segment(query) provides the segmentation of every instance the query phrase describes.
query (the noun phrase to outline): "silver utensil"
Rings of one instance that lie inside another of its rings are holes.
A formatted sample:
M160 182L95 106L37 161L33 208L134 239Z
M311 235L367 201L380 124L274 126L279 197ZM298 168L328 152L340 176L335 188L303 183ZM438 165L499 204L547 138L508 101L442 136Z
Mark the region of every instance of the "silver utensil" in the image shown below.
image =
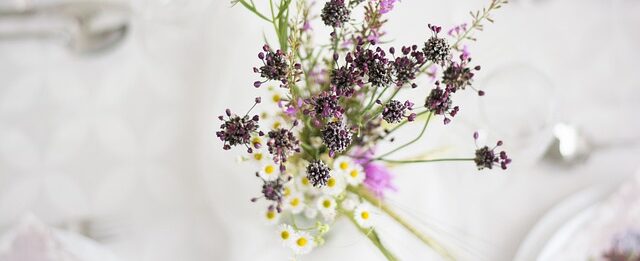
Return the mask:
M599 143L594 141L576 127L570 124L560 123L554 124L554 140L547 149L542 158L544 162L557 166L568 168L586 162L593 153L612 148L626 146L632 146L639 143L640 139L628 139Z
M14 40L47 40L58 41L64 45L71 51L78 54L95 54L108 51L124 40L129 28L129 9L125 6L112 4L89 2L80 2L76 3L67 3L35 7L26 9L0 10L0 23L9 22L14 25L22 25L22 28L0 31L0 41ZM33 26L33 21L41 23Z

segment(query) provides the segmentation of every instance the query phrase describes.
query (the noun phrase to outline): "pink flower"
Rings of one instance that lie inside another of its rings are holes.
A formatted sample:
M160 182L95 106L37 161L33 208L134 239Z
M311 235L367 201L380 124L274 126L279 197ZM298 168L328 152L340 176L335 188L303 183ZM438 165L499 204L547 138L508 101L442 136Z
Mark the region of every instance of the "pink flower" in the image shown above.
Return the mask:
M290 103L284 111L285 114L290 117L295 117L299 109L301 108L303 104L303 101L300 97L297 101L297 104L292 102Z
M308 32L306 31L311 31L312 29L311 25L309 21L305 21L303 24L302 31Z
M379 198L383 198L386 190L396 191L395 187L392 183L393 176L391 172L382 164L372 163L371 159L373 158L376 149L356 149L355 158L355 162L363 166L366 177L364 181L365 186L371 191Z
M380 14L384 14L390 12L393 8L393 6L396 1L397 0L380 0L380 11L379 9Z

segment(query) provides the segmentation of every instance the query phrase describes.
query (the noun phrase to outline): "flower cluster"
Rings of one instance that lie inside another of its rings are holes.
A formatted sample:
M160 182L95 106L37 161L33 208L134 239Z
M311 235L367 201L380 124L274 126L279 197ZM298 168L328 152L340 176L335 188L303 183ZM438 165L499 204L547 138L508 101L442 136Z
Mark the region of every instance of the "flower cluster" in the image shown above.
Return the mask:
M286 87L289 81L290 77L295 77L300 73L297 71L301 69L301 65L297 63L291 68L289 63L287 60L287 56L282 50L273 51L270 46L265 44L262 49L263 51L258 53L258 58L262 61L263 65L259 67L254 67L253 70L255 73L259 73L261 77L265 78L265 81L254 81L254 87L258 88L264 83L270 80L280 81L282 87Z
M490 149L487 145L476 149L474 161L478 169L481 170L486 168L491 169L495 166L499 166L503 169L507 169L507 167L512 161L508 156L505 151L501 151L498 153L495 152L495 149L503 145L503 141L498 141L494 147ZM474 140L478 141L477 140L479 135L476 131L474 134Z
M341 27L343 24L348 22L350 18L350 10L345 5L344 0L331 0L327 2L322 10L321 17L325 25L333 27Z
M464 90L467 86L471 86L473 79L474 75L474 71L479 71L481 67L476 65L474 68L469 68L467 64L471 61L471 57L466 57L463 53L460 57L461 62L451 62L449 66L444 70L442 78L442 83L456 90Z
M254 150L250 147L252 136L258 135L261 136L264 134L260 131L258 131L259 125L259 116L255 115L251 117L247 114L241 117L232 113L230 109L226 109L225 113L227 117L226 119L222 115L217 118L224 122L220 127L220 131L216 132L216 135L224 144L223 148L228 151L232 146L245 145L249 154ZM261 144L257 142L253 143L253 147L257 149L260 148ZM257 104L261 102L261 98L256 98L255 102Z
M399 101L395 100L391 100L383 105L382 119L389 123L397 123L401 121L406 117L409 122L415 120L416 114L412 113L407 115L406 111L412 111L413 103L407 100L403 103Z
M330 151L330 156L336 152L344 152L351 143L352 139L353 133L339 122L329 122L321 132L321 137L324 144L328 147Z
M391 259L394 255L382 244L376 231L376 221L381 211L396 219L400 216L384 203L385 195L397 189L393 181L394 176L387 164L422 163L452 160L473 163L481 170L499 166L504 170L511 162L505 151L496 151L502 144L501 140L493 149L485 146L469 151L470 157L455 159L394 159L396 153L421 139L433 115L443 116L445 125L460 111L460 105L453 103L453 96L465 89L477 90L471 84L481 66L471 66L469 53L459 45L479 23L486 15L475 17L472 26L459 26L449 30L449 34L440 34L442 26L428 25L431 36L421 41L383 49L379 44L386 41L384 27L387 15L399 1L393 0L326 0L315 12L306 0L274 0L268 12L263 12L250 1L234 0L265 20L269 20L276 31L279 49L264 45L258 55L261 64L252 70L262 78L253 84L255 88L274 83L258 91L269 92L269 99L256 98L254 106L242 117L227 110L219 119L224 122L216 133L226 151L238 146L243 147L241 160L254 163L260 187L256 183L257 197L250 199L257 204L266 204L261 212L266 224L277 225L275 237L296 255L303 255L324 244L326 234L331 232L331 225L340 217L349 219ZM314 42L312 20L318 16L330 31L329 44L320 46ZM394 130L415 126L416 122L422 122L419 136L395 147ZM492 0L489 10L495 9L506 0ZM248 115L257 104L263 111L257 115ZM395 148L379 153L375 149L386 147L382 143ZM422 80L421 88L406 96L403 91L417 88ZM424 106L414 107L414 102L423 100ZM362 5L365 12L361 15L355 13ZM411 229L421 240L426 237ZM364 17L356 22L353 17Z
M447 117L447 115L453 117L457 114L459 110L459 106L454 106L451 97L455 90L450 87L440 88L440 84L436 81L436 88L432 89L429 95L426 99L425 103L425 107L430 111L437 115L444 115L444 124L450 123L451 119Z
M444 65L448 61L450 57L451 51L450 47L446 40L446 39L438 37L438 33L441 31L441 27L433 25L428 25L433 34L433 36L427 40L424 45L423 51L426 57L426 59L436 64Z
M400 87L412 81L416 78L416 75L419 71L420 67L424 65L426 61L426 58L423 52L419 51L417 44L410 47L401 47L402 56L395 58L392 64L396 78L395 79L396 85ZM390 53L395 55L395 49L390 47ZM412 88L416 88L418 84L411 83Z

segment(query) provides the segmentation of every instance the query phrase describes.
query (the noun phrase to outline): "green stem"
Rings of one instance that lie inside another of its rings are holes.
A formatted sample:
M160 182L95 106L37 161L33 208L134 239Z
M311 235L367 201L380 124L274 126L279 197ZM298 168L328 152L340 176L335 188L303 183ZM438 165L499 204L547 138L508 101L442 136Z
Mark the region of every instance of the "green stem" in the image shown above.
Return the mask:
M257 15L259 17L268 22L272 23L273 21L268 18L264 15L259 12L255 7L255 6L248 3L244 0L239 0L238 2L240 3L246 8L250 11Z
M406 118L405 120L400 123L390 130L385 134L385 137L389 136L389 135L401 127L409 122ZM426 110L422 112L416 114L416 118L424 114L429 112L429 110Z
M420 139L424 134L430 121L431 117L433 114L434 113L429 113L428 117L419 135L414 139L402 145L397 148L390 151L381 155L381 156L375 158L374 160L379 160L385 157L410 145L414 143Z
M417 238L436 252L441 256L447 260L456 260L448 251L448 250L434 239L426 235L421 232L383 202L366 189L364 187L356 188L349 187L349 190L357 194L370 203L374 205L380 209L401 225Z
M392 160L380 158L376 158L375 160L381 161L389 163L404 163L402 164L411 163L423 163L436 162L457 161L472 161L476 159L472 158L446 158L438 159L418 160Z
M391 251L386 248L381 241L377 233L374 229L365 229L360 227L356 222L351 214L345 212L345 216L348 216L350 221L354 224L354 226L374 244L385 257L387 260L391 261L395 261L399 260L391 253Z

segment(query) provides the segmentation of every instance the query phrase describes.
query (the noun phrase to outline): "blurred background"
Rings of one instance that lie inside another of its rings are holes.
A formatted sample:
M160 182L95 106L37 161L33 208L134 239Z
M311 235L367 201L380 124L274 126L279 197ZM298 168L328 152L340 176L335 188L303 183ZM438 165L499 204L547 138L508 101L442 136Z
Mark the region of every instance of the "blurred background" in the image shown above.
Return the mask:
M252 85L257 52L263 43L263 33L269 37L272 28L241 7L232 8L228 0L163 0L95 1L69 5L57 0L2 0L0 15L0 237L5 236L0 248L0 260L287 260L290 254L274 240L272 229L261 222L258 208L248 200L258 194L260 185L250 166L234 163L239 153L224 153L215 135L219 123L216 117L228 107L241 111L249 107L256 94ZM474 85L488 92L482 100L471 94L461 98L462 111L448 127L434 125L424 140L406 151L406 155L434 151L443 155L463 155L475 149L471 133L477 129L488 142L502 138L515 161L508 172L476 172L474 165L454 164L413 165L394 168L397 191L388 195L389 202L423 229L454 249L461 260L538 260L545 245L568 219L597 202L601 202L620 186L632 186L640 165L640 52L640 0L515 0L493 15L497 23L488 25L468 47L476 63L483 65ZM449 28L470 20L468 12L485 6L489 1L421 1L403 0L388 15L387 36L396 46L422 42L428 37L427 22ZM384 260L367 241L347 222L338 222L328 244L303 260ZM77 259L39 259L29 248L29 242L47 242L46 227L55 227L70 248L97 249L103 253L94 258L88 249ZM379 230L391 249L405 260L438 259L402 229L390 223ZM24 226L35 227L22 244L11 244ZM618 209L639 209L638 194ZM408 128L397 137L411 138L417 130ZM582 260L547 257L542 260Z

